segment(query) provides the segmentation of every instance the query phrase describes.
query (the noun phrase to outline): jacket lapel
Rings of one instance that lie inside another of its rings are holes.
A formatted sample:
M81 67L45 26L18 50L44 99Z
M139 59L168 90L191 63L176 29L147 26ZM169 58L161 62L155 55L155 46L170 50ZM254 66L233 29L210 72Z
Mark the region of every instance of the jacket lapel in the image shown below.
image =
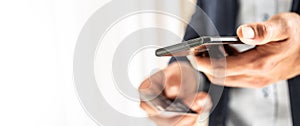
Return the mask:
M300 125L300 106L300 98L298 98L300 95L300 76L298 76L294 78L288 80L289 90L290 97L291 109L293 121L293 125L298 126ZM292 8L291 11L300 14L300 0L293 0Z
M300 76L293 78L289 80L288 81L290 100L291 105L291 109L292 115L293 125L298 126L300 125L300 98L297 97L300 97Z
M293 0L292 9L291 10L292 12L296 12L296 13L300 14L300 0Z

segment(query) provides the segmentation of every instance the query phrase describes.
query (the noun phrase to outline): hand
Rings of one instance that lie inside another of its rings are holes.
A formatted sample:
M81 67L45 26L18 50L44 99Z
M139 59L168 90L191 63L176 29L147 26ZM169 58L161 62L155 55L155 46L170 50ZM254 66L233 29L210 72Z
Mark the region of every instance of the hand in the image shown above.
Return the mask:
M140 106L148 113L150 119L152 119L157 125L162 126L178 125L179 126L194 126L199 125L197 120L199 115L205 113L209 113L211 106L211 102L209 97L207 93L202 92L198 92L199 83L199 79L198 74L189 64L182 62L175 62L171 64L166 68L156 73L147 79L140 85L139 90L141 95L146 94L154 94L159 95L157 94L163 93L167 98L172 99L179 98L192 110L198 113L195 115L190 114L173 116L169 117L161 115L160 113L145 102L145 101L141 100Z
M237 30L237 34L241 40L245 43L251 45L257 45L254 49L235 55L226 57L227 66L226 71L226 80L224 84L227 86L236 87L263 87L278 81L283 80L289 79L296 76L300 74L300 16L295 13L282 13L272 17L266 22L247 24L240 26ZM196 57L197 64L199 64L199 70L205 73L212 82L218 83L212 74L212 70L210 59L201 57Z

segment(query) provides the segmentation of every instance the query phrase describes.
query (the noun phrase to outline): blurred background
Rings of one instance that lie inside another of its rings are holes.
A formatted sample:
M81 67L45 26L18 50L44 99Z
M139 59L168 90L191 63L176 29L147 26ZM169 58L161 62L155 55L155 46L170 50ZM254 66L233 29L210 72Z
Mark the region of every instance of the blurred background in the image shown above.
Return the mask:
M77 39L81 29L90 16L98 9L105 5L110 0L10 0L8 1L0 1L0 31L1 35L0 40L0 55L1 59L0 66L0 125L7 126L17 126L22 125L27 126L96 126L92 119L85 113L78 99L73 82L73 54ZM153 14L153 17L141 18L130 23L136 23L141 25L151 23L159 23L171 28L173 32L182 37L186 26L183 22L171 22ZM174 0L174 4L170 5L164 4L164 0L158 3L151 3L151 6L159 7L174 8L178 9L178 14L191 15L194 8L185 8L181 0ZM143 60L144 66L154 65L161 68L167 65L168 59L158 62L147 62ZM145 72L143 68L136 70L131 76L138 75ZM144 4L150 4L141 2L140 7ZM136 109L136 105L132 108L127 109ZM126 32L126 28L121 31ZM141 80L131 80L137 82ZM161 46L165 43L159 43Z

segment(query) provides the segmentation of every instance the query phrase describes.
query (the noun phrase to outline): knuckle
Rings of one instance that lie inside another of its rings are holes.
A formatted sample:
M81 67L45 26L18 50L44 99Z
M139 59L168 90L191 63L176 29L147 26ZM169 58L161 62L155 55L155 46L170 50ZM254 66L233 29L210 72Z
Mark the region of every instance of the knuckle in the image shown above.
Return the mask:
M150 79L145 79L147 80L144 80L141 84L138 89L140 90L138 91L140 91L147 88L149 85L148 80Z
M148 88L149 88L150 84L150 79L149 78L145 80L140 84L140 85L138 89L139 91L144 90Z
M139 107L145 111L147 110L145 110L145 106L144 102L140 102L139 106L141 106Z
M262 39L263 42L263 39L267 39L268 31L271 31L268 29L272 28L271 24L267 23L260 23L262 24L258 24L255 26L256 32L256 34L258 38Z
M177 74L171 73L173 74L168 74L170 75L166 76L166 81L164 85L166 86L173 85L180 85L182 81L182 78L180 74L179 75Z

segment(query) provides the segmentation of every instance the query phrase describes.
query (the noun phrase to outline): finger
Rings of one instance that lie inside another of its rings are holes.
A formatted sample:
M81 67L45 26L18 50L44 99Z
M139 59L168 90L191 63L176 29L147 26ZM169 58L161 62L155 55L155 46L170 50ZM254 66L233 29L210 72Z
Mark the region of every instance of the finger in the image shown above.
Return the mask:
M213 75L217 75L215 72L226 74L225 75L226 76L241 75L246 74L246 75L262 73L266 72L270 69L272 69L270 67L274 66L274 64L272 65L271 59L272 57L265 55L262 53L258 52L258 50L254 49L232 56L227 56L226 59L226 66L217 66L213 66L210 59L211 58L195 57L195 61L196 61L198 65L197 69L207 74ZM224 76L224 75L218 75L218 76ZM226 71L224 72L221 71Z
M272 83L273 83L273 79L272 77L258 76L241 75L237 76L231 76L226 79L226 86L236 87L245 88L262 88Z
M217 67L225 69L225 63L223 67L222 65L218 67L216 63L213 67L212 64L212 62L210 57L207 55L209 55L207 51L205 52L201 52L200 54L195 52L194 54L195 54L194 56L197 62L196 63L198 64L194 65L193 65L196 69L206 73L213 74L213 68L219 68ZM230 56L235 56L239 54L238 50L235 49L235 48L228 45L224 45L225 52ZM214 59L213 62L218 61L218 59ZM224 60L224 58L219 59L222 60Z
M199 76L196 72L189 64L180 62L178 62L171 64L168 68L164 70L165 75L166 79L165 84L165 95L169 98L182 98L186 97L191 96L196 93L197 90L199 86L198 82Z
M204 92L200 92L198 93L193 97L191 97L184 99L184 103L192 109L190 110L192 110L198 113L199 114L200 114L206 111L207 110L209 110L211 106L211 100L208 94Z
M204 57L208 57L208 51L207 53L208 49L205 47L207 46L198 46L190 49L191 55L199 56Z
M288 21L282 15L278 15L274 16L265 22L248 24L242 25L237 29L237 35L239 36L240 40L247 44L252 45L261 45L274 41L279 41L287 39L288 37L289 32L287 28L288 28Z
M175 98L179 95L180 91L180 89L182 81L182 71L180 67L184 67L182 65L184 64L180 64L176 62L174 63L172 63L168 68L164 70L165 76L166 74L165 89L165 95L169 98Z
M209 74L205 74L207 77L211 82L211 83L223 86L233 87L237 87L250 86L248 85L244 85L246 84L244 79L241 78L245 78L246 77L242 75L236 76L228 76L224 79L223 80L217 79L213 76Z
M150 114L150 116L159 114L159 112L148 104L146 102L142 101L140 103L140 108L142 108L149 116Z
M152 75L148 78L143 81L139 87L139 90L140 94L160 94L163 90L164 86L163 85L165 81L165 76L163 72L164 71L159 71Z
M211 75L207 74L206 75L212 83L217 84L222 84L229 87L246 88L261 88L272 83L273 83L272 78L268 77L258 76L240 75L234 76L230 76L226 77L226 79L221 82L217 79L213 79L215 78Z
M202 57L194 56L195 62L196 60L197 65L195 66L197 70L202 72L212 74L213 65L212 67L211 62L211 61L209 57Z

